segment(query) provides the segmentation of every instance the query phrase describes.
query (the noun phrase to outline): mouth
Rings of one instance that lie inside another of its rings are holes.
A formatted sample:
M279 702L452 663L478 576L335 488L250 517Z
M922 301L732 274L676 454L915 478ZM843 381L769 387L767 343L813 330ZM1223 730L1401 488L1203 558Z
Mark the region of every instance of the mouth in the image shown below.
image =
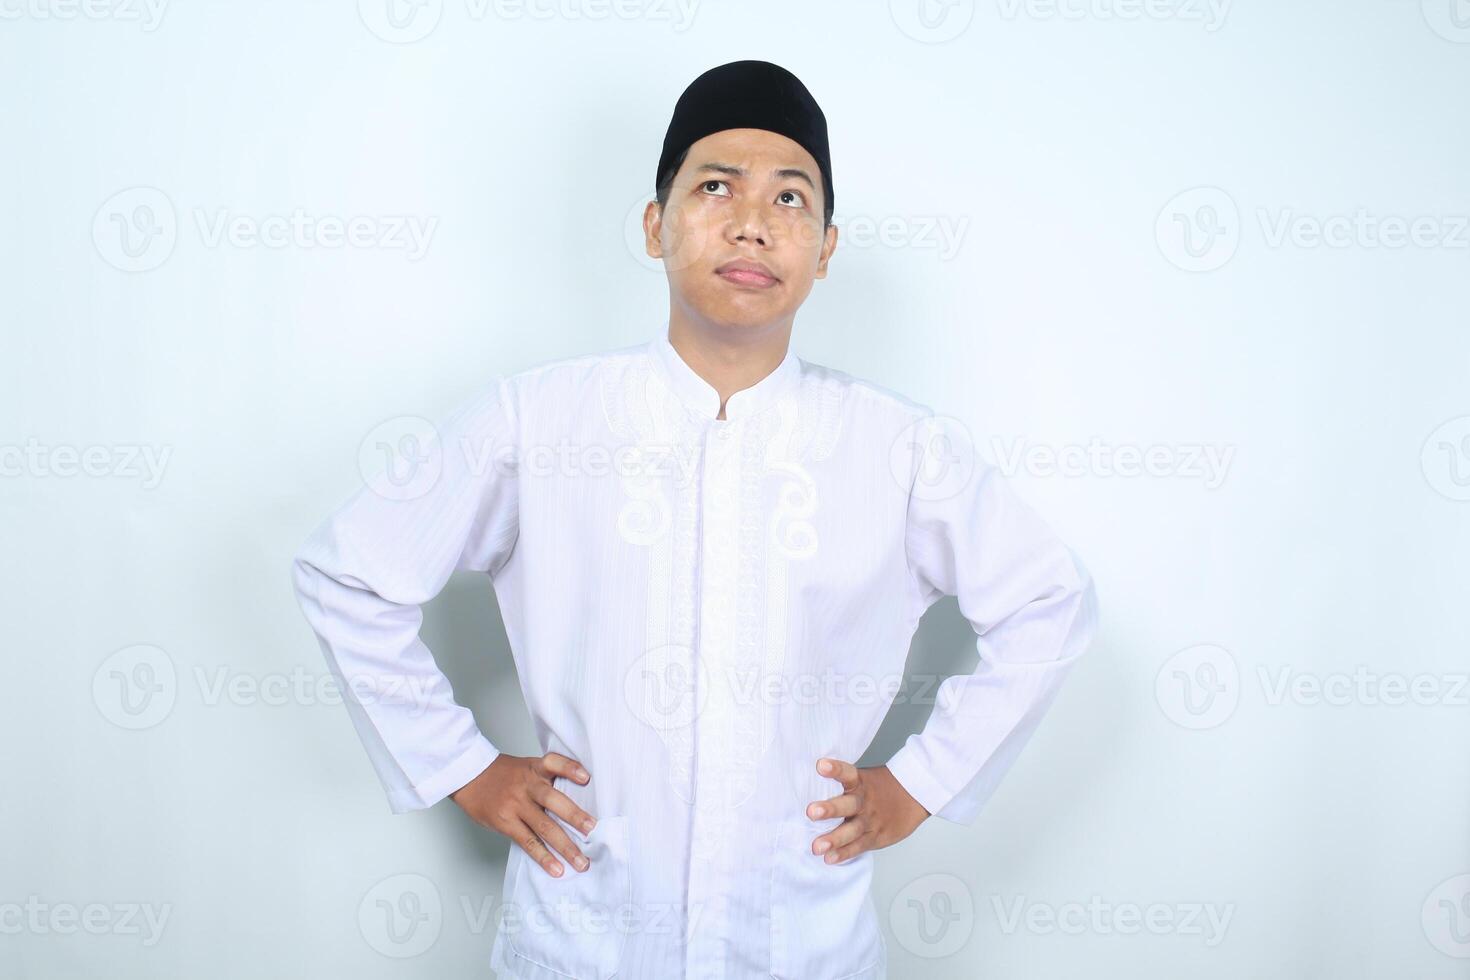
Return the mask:
M776 286L780 280L771 273L769 269L758 263L743 261L734 261L716 268L715 273L731 284L748 288L767 289Z

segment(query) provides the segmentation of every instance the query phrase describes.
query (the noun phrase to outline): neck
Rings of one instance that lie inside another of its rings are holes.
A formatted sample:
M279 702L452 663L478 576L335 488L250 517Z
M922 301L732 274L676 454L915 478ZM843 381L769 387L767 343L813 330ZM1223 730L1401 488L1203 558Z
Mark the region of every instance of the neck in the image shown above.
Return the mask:
M792 324L790 320L767 327L733 329L701 324L671 313L668 336L671 345L687 364L720 394L720 408L717 418L725 419L725 405L731 394L752 386L772 372L784 359L788 349Z

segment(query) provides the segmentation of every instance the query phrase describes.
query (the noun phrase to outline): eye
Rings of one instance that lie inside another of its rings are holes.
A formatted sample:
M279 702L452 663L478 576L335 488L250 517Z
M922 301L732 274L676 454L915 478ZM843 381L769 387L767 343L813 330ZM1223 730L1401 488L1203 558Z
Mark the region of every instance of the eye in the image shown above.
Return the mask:
M701 190L710 191L710 187L724 187L727 182L719 180L708 180L701 185ZM724 194L717 194L714 196L730 196L727 189Z
M789 203L798 208L805 207L805 199L803 194L796 190L787 190L778 195L778 200L782 203ZM789 198L795 198L795 203L785 200Z

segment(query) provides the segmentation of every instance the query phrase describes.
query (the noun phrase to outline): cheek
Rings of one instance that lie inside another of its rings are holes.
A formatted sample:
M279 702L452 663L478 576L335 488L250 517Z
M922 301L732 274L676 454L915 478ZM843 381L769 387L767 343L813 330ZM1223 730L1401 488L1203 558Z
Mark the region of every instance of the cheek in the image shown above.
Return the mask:
M668 211L660 229L660 240L667 269L671 272L678 272L697 267L707 261L713 253L712 244L717 241L708 212L698 207L682 207Z

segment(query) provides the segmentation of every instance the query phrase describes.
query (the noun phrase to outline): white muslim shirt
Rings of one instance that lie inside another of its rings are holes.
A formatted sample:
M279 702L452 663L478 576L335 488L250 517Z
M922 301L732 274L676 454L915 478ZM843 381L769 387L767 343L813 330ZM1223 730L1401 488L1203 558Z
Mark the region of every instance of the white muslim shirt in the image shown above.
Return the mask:
M1034 730L1097 626L1095 591L1083 564L966 443L964 430L903 395L788 353L770 375L729 397L721 420L718 394L672 348L665 327L645 344L552 362L492 380L422 445L414 464L370 481L306 541L293 564L296 591L395 813L427 808L479 775L499 754L454 694L419 635L421 609L458 569L490 575L540 749L579 759L592 775L587 787L558 776L553 784L598 820L590 836L553 815L592 862L554 879L512 843L502 894L510 914L499 922L490 962L500 976L539 980L642 978L699 980L885 978L887 946L870 892L874 851L834 866L810 852L813 840L842 821L808 819L805 807L843 791L814 767L821 756L858 762L900 688L916 623L936 598L952 594L977 635L978 667L939 684L929 720L887 763L894 776L932 815L969 825Z

